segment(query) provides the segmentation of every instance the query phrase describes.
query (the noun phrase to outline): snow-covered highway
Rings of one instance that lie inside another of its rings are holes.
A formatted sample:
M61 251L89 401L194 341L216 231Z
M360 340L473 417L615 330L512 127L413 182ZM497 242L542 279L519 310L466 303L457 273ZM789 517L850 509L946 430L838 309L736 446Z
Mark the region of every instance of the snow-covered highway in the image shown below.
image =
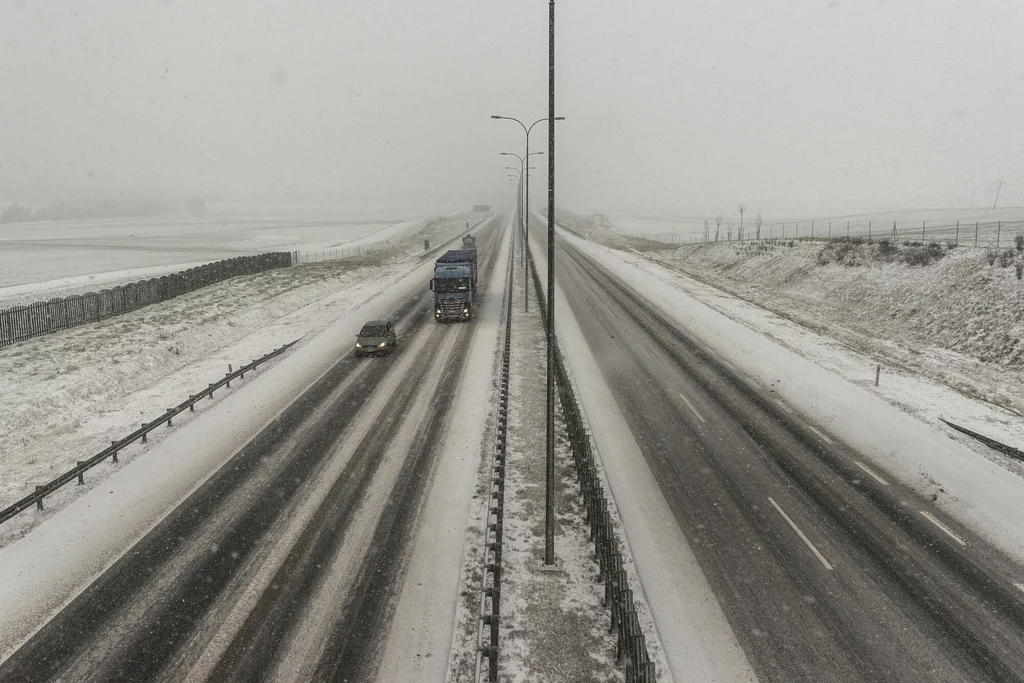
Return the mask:
M1024 603L1014 582L1020 568L991 545L950 521L928 501L865 465L861 456L804 419L773 394L745 380L627 286L578 251L562 246L558 253L563 291L636 443L760 681L857 681L926 679L951 681L1020 680L1024 675L1022 627L1024 623Z
M1013 474L788 348L700 302L655 264L560 231L557 298L558 334L596 442L628 556L628 569L662 681L1024 681L1024 599L1021 530L1012 523L1024 500L1024 487ZM139 511L154 515L147 533L123 521L133 507L92 519L104 490L91 490L0 552L0 578L24 583L0 585L7 613L0 613L0 680L195 681L468 681L456 663L477 652L460 633L475 630L478 615L465 610L481 590L473 581L474 507L486 506L478 473L490 429L489 413L513 218L502 213L479 230L484 304L470 325L436 325L429 318L426 257L418 253L373 307L394 313L401 345L390 358L362 361L344 353L329 327L276 367L224 399L224 404L278 400L272 413L196 483L192 495L161 493L182 485L157 478L150 486L168 499ZM169 431L168 440L109 476L111 492L167 455L188 434L210 429L212 412ZM570 611L532 615L511 581L504 599L510 624L560 623ZM516 633L502 633L512 651L498 658L504 680L531 680ZM124 528L122 545L98 555L91 548L104 523ZM592 561L586 543L571 545L567 529L556 536L556 551L576 563ZM508 530L528 555L537 525L529 521ZM522 363L518 385L541 386L543 365ZM615 678L612 653L583 653ZM531 407L518 403L517 429L533 429ZM584 578L572 590L597 593L591 606L599 605L603 587ZM545 263L541 229L534 230L533 252L540 268ZM267 383L293 383L293 394L268 394ZM60 533L81 513L75 535ZM516 307L523 286L517 256ZM930 481L943 495L922 489L918 479ZM307 371L285 373L288 362Z
M479 233L483 295L496 302L476 325L435 325L422 283L392 314L400 331L398 350L387 358L368 361L345 355L241 451L0 665L2 681L89 680L93 681L196 680L224 681L368 679L379 663L418 531L428 534L430 547L445 528L422 523L435 470L453 468L444 460L464 458L464 452L446 447L444 437L461 384L464 367L482 354L487 370L476 381L489 390L491 346L476 343L496 330L496 316L507 257L505 220L494 220ZM459 543L449 581L452 593L441 598L448 613L458 581ZM473 463L460 464L471 473L462 492L450 493L444 500L470 499ZM443 662L451 637L442 626ZM463 519L453 524L461 542Z

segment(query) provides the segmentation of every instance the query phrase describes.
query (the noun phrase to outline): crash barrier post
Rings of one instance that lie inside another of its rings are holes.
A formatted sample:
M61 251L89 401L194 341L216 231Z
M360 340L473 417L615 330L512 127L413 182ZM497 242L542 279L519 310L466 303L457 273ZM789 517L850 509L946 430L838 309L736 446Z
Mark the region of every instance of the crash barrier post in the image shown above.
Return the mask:
M490 480L490 492L486 515L481 582L480 612L478 630L478 648L476 662L476 681L498 682L498 666L501 608L501 590L505 481L508 430L512 316L512 291L514 268L510 267L505 289L504 313L505 317L504 336L496 411L496 428ZM513 249L509 259L515 259Z

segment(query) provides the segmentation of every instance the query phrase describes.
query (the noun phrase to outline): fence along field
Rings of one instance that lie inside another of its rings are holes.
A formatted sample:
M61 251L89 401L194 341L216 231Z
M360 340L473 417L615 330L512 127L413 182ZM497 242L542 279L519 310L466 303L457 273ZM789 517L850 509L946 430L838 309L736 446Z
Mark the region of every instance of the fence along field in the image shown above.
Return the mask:
M834 220L830 221L809 221L755 225L747 224L742 227L725 225L717 226L711 221L707 230L694 235L692 229L686 234L676 232L641 230L618 226L612 228L622 234L651 241L673 244L695 244L726 241L752 241L768 239L801 239L832 240L850 237L865 238L870 242L885 240L893 242L920 241L938 241L950 243L955 246L998 248L1014 246L1016 235L1024 232L1024 220L1008 221L948 221L928 223Z
M153 278L97 292L54 299L0 311L0 346L123 314L157 302L161 302L230 278L283 267L291 267L293 254L286 252L272 252L251 256L238 257L215 262L157 278Z

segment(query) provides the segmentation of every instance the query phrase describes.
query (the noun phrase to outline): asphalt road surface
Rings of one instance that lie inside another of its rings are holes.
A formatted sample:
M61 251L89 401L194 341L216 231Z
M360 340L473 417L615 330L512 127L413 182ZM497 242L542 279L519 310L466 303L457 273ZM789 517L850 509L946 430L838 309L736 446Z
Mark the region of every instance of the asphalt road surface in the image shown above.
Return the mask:
M1024 681L1024 589L1021 568L945 516L938 509L786 406L772 391L746 380L589 258L561 242L557 253L560 284L622 413L760 681L794 682L931 681L955 682Z
M363 681L372 679L396 597L401 588L406 557L456 389L473 331L473 324L438 325L433 321L430 293L425 288L395 313L400 345L387 358L357 359L349 353L201 487L0 666L1 682L84 681L96 682L131 681ZM495 219L479 233L482 296L502 296L484 289L498 255L501 223Z

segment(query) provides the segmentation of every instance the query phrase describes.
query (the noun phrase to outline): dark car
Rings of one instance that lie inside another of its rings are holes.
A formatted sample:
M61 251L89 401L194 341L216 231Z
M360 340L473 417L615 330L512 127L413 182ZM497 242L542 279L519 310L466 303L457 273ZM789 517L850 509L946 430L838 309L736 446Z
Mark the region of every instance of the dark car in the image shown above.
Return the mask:
M388 355L396 347L397 337L394 325L388 320L374 320L366 323L358 334L355 346L355 352L356 356L373 354Z

